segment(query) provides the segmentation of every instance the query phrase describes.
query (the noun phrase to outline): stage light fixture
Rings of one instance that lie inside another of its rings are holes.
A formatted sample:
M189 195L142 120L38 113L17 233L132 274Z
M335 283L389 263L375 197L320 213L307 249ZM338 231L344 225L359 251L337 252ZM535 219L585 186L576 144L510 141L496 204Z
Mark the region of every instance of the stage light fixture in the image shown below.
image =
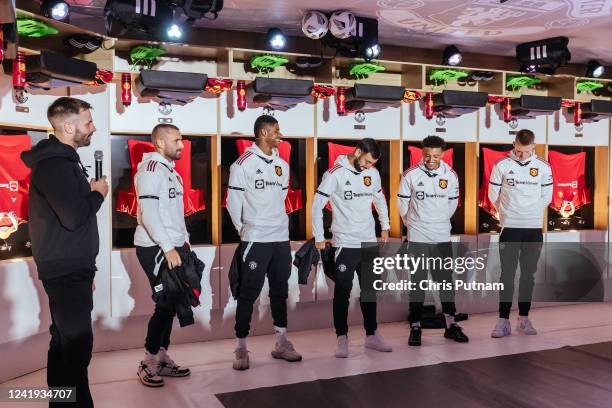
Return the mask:
M180 41L183 36L183 31L182 27L178 24L174 23L172 23L167 27L166 32L166 36L168 40L173 41Z
M266 43L267 47L273 50L280 50L284 49L287 43L287 38L281 30L277 28L272 28L267 31L266 37Z
M41 5L41 14L46 17L51 18L58 21L67 21L69 17L70 12L70 8L67 2L62 0L44 0Z
M382 50L381 51L381 46L378 44L374 44L364 49L364 58L366 61L370 61L374 59L378 58Z
M553 75L558 67L565 66L571 59L571 54L568 48L569 39L566 37L554 37L520 44L516 46L516 56L521 72L539 72L545 74Z
M598 78L602 76L604 74L605 68L603 64L596 60L590 60L587 65L586 76L589 77L594 78Z
M442 64L445 65L456 66L460 64L462 60L462 55L458 48L454 45L448 45L444 50L443 55L443 59Z

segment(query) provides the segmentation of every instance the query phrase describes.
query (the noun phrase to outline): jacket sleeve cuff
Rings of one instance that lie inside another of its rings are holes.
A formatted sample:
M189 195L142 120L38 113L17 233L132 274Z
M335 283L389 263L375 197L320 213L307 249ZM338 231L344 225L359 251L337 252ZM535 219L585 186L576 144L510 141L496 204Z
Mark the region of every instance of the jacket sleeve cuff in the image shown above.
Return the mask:
M161 243L160 246L163 252L166 253L171 250L175 248L174 247L171 243L167 242L163 242L165 243Z
M96 212L98 211L104 201L104 197L100 192L96 191L91 191L90 196L91 201Z

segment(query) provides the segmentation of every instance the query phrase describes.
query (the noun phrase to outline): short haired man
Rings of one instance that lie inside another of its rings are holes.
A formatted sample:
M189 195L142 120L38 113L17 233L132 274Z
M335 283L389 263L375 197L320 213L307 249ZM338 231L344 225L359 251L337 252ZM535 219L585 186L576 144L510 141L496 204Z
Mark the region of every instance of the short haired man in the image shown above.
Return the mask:
M401 178L398 194L398 205L401 217L407 229L408 252L417 257L422 256L442 260L452 257L452 246L450 240L451 224L450 220L456 210L459 197L459 183L457 174L450 166L441 160L445 147L445 141L437 136L428 136L422 142L422 161L404 172ZM416 282L415 288L410 294L409 318L411 325L411 330L408 345L421 346L421 320L425 293L419 284L427 278L427 268L419 268L412 274L412 281ZM454 288L439 290L446 326L444 337L460 342L469 342L459 325L455 323L455 297ZM453 285L453 272L434 262L430 272L434 281Z
M266 276L268 276L270 305L276 336L276 345L271 354L274 358L283 359L290 362L300 361L302 357L287 338L287 314L288 280L290 276L292 258L289 240L288 219L285 209L285 200L289 186L289 165L279 157L277 149L282 137L278 122L273 116L263 115L256 120L254 125L255 143L231 165L228 187L227 209L241 240L242 259L237 303L235 331L238 340L233 368L237 370L249 369L249 359L245 341L249 333L254 303L261 291Z
M39 275L49 299L49 307L52 323L50 327L51 339L48 355L47 380L49 387L76 387L76 402L79 407L94 407L88 384L88 366L92 357L93 337L91 315L93 307L93 283L96 270L96 259L99 249L99 239L96 214L108 192L106 177L88 180L88 175L80 160L77 149L90 145L92 135L96 131L91 114L91 105L85 101L63 96L54 101L48 108L47 115L55 133L47 139L42 141L21 156L24 163L32 170L29 194L29 227L33 256Z
M335 254L335 281L333 305L334 324L337 336L337 349L335 354L337 358L348 358L348 327L347 323L349 300L353 279L356 273L361 284L366 279L361 269L362 255L362 244L376 242L375 223L372 211L372 203L374 203L382 229L382 240L387 242L389 234L389 227L388 209L382 189L379 172L374 166L381 156L379 147L375 140L366 137L358 143L353 153L339 156L336 160L334 166L324 173L322 180L316 192L312 210L312 229L315 240L315 244L318 249L325 249L325 243L322 212L327 202L331 201L332 215L332 244ZM391 352L392 348L377 331L376 302L360 301L366 335L365 347L383 352Z
M534 277L541 251L543 239L542 228L544 209L551 203L553 186L552 173L549 163L535 154L535 135L531 130L523 129L517 132L512 151L505 157L496 162L492 170L489 187L489 198L498 212L502 230L499 238L501 271L500 282L504 284L500 294L499 319L491 335L495 338L505 337L512 333L509 318L512 302L517 264L520 264L519 299L518 303L519 311L517 331L533 336L538 333L528 317L534 284Z
M159 124L152 130L151 139L155 151L143 155L134 179L138 203L137 219L138 225L135 232L134 241L137 256L153 290L159 269L164 259L170 269L181 265L181 257L177 249L189 249L189 237L184 220L183 189L182 179L175 169L175 161L180 159L184 147L180 131L176 126L168 124ZM154 312L149 321L145 344L145 355L139 366L137 373L142 384L152 387L164 386L163 376L176 377L188 376L191 372L188 368L177 365L167 354L176 308L156 303Z

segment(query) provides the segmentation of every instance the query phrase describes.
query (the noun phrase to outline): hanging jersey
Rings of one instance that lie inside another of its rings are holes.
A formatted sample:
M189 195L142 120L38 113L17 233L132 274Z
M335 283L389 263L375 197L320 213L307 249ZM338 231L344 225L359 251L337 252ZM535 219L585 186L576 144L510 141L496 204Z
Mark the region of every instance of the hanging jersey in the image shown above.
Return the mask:
M151 153L155 151L152 143L148 141L143 141L131 139L127 141L132 173L132 185L130 191L119 190L118 193L116 211L125 213L135 217L137 216L137 197L134 185L134 178L145 153ZM175 165L174 169L181 177L183 184L183 188L185 193L183 197L184 215L188 216L205 209L204 195L202 190L192 188L191 175L191 141L187 140L183 140L184 147L182 153L181 159L174 161Z
M495 217L497 217L497 211L494 205L489 198L489 184L492 170L496 162L508 155L509 151L499 151L487 148L483 148L482 151L484 168L482 181L479 190L479 198L478 205L485 211Z
M272 155L268 156L261 151L258 146L254 144L232 164L230 171L230 177L228 185L227 208L233 223L243 242L280 242L289 240L288 219L285 208L285 200L289 186L289 165L279 157L278 150L274 150Z
M135 189L138 199L138 206L137 217L138 225L135 232L134 245L146 247L158 245L166 252L176 247L181 247L189 240L184 217L183 199L184 191L181 176L174 169L174 163L168 161L158 152L145 153L142 160L138 166L138 170L134 179Z
M557 211L568 211L568 209L572 212L587 204L590 204L590 191L587 189L585 179L585 165L586 153L582 152L574 154L565 154L551 150L547 154L552 171L553 179L553 198L550 207Z
M408 241L434 243L450 241L451 224L450 219L456 210L459 197L459 184L457 175L447 163L441 162L439 168L435 170L429 170L421 163L406 170L402 176L398 193L398 205L401 217L408 231L407 236Z
M502 228L541 228L543 220L543 210L551 203L553 183L551 168L546 161L534 155L530 159L521 162L511 154L497 161L493 167L489 184L489 198L497 210Z
M382 230L389 230L388 210L386 201L382 191L380 176L378 170L373 167L359 172L349 163L347 156L343 155L338 157L334 166L323 175L322 181L316 192L312 209L312 231L317 242L324 240L323 217L323 209L329 200L332 208L332 246L337 247L360 248L363 242L376 242L375 223L372 211L372 204L375 204Z
M31 140L29 135L11 135L9 136L0 136L0 149L2 153L0 156L0 239L6 239L13 233L17 231L19 224L26 222L28 215L28 194L30 182L31 170L25 165L21 159L21 153L31 149Z

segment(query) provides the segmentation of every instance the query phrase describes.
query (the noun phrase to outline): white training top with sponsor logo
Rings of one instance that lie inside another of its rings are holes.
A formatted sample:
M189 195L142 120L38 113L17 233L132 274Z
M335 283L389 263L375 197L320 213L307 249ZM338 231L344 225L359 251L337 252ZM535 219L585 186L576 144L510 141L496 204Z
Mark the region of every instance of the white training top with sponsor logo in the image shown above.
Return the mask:
M288 221L285 206L285 199L288 191L289 175L289 165L279 157L277 149L273 149L273 155L267 155L254 144L231 165L226 207L231 217L232 221L242 240L246 242L281 242L289 240Z
M185 224L183 198L184 191L181 177L174 169L174 162L166 160L161 154L154 152L144 154L134 178L135 189L138 201L137 219L138 223L134 238L134 245L147 247L159 245L165 253L175 247L180 247L190 240Z
M433 243L450 241L451 224L450 220L457 207L459 195L459 184L457 174L445 162L441 162L437 170L428 170L422 162L406 170L401 177L398 195L398 204L400 215L407 228L407 240L413 242L422 242Z
M497 161L492 170L489 187L489 199L496 206L502 228L541 228L543 221L543 210L551 203L553 187L552 171L548 163L534 154L528 159L524 161L519 161L514 154L510 153L509 155Z
M333 167L324 173L321 183L316 192L312 210L312 228L315 241L319 242L324 240L323 214L322 212L327 202L331 200L332 216L331 230L333 235L332 242L333 247L360 248L363 242L376 242L375 221L372 212L372 203L374 203L383 230L389 230L388 207L382 190L380 176L378 170L374 167L358 172L349 162L346 155L342 155L337 158Z

